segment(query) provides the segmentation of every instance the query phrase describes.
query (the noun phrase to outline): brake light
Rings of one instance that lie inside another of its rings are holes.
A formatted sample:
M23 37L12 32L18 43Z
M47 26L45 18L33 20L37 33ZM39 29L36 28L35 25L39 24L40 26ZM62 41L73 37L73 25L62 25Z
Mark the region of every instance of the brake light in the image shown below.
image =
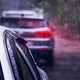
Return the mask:
M45 31L40 31L36 32L36 35L39 37L48 37L52 36L52 31L51 30L47 30Z

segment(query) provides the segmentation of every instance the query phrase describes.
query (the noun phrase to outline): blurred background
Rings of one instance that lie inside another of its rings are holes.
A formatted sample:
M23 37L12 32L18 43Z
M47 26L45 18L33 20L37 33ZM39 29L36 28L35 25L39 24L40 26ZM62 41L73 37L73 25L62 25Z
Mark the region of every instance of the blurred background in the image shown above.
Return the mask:
M44 12L47 18L48 17L52 22L54 26L54 23L57 27L57 29L59 29L65 32L64 35L68 35L65 33L69 33L69 36L76 35L76 34L80 34L79 28L80 24L80 15L79 17L80 13L80 1L78 0L13 0L15 1L11 0L0 0L0 12L4 10L22 10L36 8L43 8ZM80 36L76 36L77 38ZM67 31L69 32L66 32Z
M55 31L55 35L53 35L54 41L55 39L54 44L54 51L53 55L54 59L54 63L53 67L42 67L48 74L50 80L80 80L80 0L0 0L0 13L2 13L2 11L7 10L24 10L35 9L33 8L38 9L43 9L44 11L45 16L47 20L48 20L51 25L52 30Z

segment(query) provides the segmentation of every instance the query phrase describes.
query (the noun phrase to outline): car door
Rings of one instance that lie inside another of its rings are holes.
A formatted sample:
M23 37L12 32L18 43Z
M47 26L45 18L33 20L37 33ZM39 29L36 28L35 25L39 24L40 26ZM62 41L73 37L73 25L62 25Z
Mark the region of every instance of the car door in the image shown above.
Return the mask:
M41 80L41 78L35 64L33 59L32 58L30 54L30 52L26 45L24 43L25 41L20 38L19 38L9 31L5 31L5 38L6 50L7 48L8 55L10 62L12 70L12 71L14 75L15 80Z

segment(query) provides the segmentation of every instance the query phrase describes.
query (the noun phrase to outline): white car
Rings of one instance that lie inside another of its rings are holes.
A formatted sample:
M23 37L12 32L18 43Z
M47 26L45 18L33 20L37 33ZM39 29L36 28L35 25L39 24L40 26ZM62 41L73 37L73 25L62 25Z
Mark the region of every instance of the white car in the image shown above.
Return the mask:
M13 32L12 32L7 28L3 27L5 26L0 26L0 80L48 80L48 78L45 72L38 67L35 62L30 52L30 51L26 45L25 46L26 41L19 37Z

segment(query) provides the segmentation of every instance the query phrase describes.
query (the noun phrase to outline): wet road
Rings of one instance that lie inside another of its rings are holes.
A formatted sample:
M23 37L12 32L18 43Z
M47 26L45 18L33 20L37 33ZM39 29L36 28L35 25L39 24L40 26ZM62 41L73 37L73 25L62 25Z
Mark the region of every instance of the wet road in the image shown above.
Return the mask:
M80 54L74 55L76 54L67 54L69 55L65 55L61 57L55 59L55 62L53 67L51 68L48 67L44 69L47 73L49 77L49 80L80 80Z
M60 40L62 39L58 40L57 41L55 49L55 54L54 59L55 57L54 66L52 68L46 67L48 68L44 67L44 69L47 73L49 77L49 80L80 80L80 52L78 51L80 51L79 47L80 48L79 44L80 46L80 43L70 41L72 42L68 41L70 42L68 42L64 40Z

